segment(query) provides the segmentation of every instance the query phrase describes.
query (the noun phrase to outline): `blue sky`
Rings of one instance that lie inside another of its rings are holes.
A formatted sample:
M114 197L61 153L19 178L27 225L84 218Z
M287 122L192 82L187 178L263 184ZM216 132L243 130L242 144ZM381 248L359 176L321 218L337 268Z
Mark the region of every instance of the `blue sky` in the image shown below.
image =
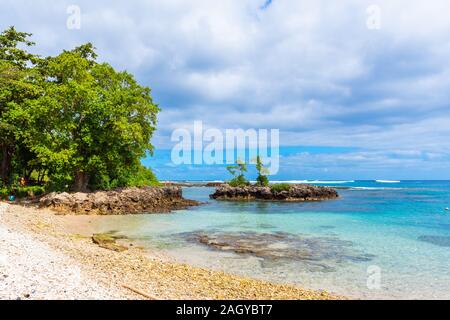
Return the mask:
M91 40L98 49L100 59L112 63L116 68L129 70L144 84L150 86L155 100L163 110L159 117L158 131L153 140L158 150L155 158L144 161L156 170L161 179L224 179L224 168L183 166L174 168L169 156L171 131L178 128L191 128L194 120L202 120L206 126L221 128L273 128L280 129L281 157L279 179L450 179L450 23L447 0L416 1L314 0L266 0L212 1L202 0L130 1L97 1L77 0L45 1L1 0L0 28L14 25L20 30L32 32L37 43L35 50L46 55L54 54ZM69 30L66 26L67 6L77 4L82 12L80 30ZM372 30L367 27L368 7L375 3L379 6L381 22L380 29Z

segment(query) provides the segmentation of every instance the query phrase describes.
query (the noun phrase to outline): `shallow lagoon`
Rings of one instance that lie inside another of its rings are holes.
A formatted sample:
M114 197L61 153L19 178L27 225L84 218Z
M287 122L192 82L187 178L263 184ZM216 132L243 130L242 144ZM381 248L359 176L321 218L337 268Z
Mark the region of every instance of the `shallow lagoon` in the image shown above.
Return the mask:
M322 289L358 298L450 298L450 214L445 208L450 206L450 181L413 181L397 183L378 183L373 180L334 184L340 188L341 199L323 202L301 203L248 202L219 202L207 199L212 188L184 188L184 197L206 201L205 205L172 214L105 217L84 217L68 218L73 222L90 221L90 229L100 232L115 230L152 250L157 249L177 260L196 265L279 282L295 283L309 288ZM379 278L380 287L375 286Z

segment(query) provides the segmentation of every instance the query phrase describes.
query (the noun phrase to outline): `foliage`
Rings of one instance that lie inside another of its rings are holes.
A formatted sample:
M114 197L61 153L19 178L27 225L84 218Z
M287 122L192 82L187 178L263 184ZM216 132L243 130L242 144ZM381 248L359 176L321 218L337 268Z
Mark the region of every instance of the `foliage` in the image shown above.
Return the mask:
M35 44L27 39L31 34L16 31L12 26L0 34L0 157L1 161L0 172L0 178L4 184L9 184L11 181L13 159L22 157L17 151L20 142L15 137L16 130L15 123L10 121L7 116L8 112L16 106L22 104L25 100L36 98L40 93L39 89L36 85L36 73L34 67L35 63L39 60L38 56L29 53L24 49Z
M28 186L24 187L12 186L10 187L0 187L0 199L8 199L9 195L13 195L17 198L21 198L38 196L42 195L46 192L46 188L43 186Z
M266 187L269 185L269 180L267 176L263 175L258 175L256 184L257 186Z
M10 193L10 190L6 187L4 186L0 186L0 200L8 199L7 198Z
M233 187L241 187L250 185L250 184L243 175L240 175L232 179L228 182L229 185Z
M270 186L271 192L276 192L289 191L291 189L291 185L286 183L282 183L280 184L274 184Z
M108 63L98 63L94 46L89 43L53 57L41 58L16 48L18 44L33 45L27 39L31 34L17 32L13 27L0 34L0 146L0 158L10 160L9 169L1 174L5 176L4 183L10 185L13 175L19 175L38 184L48 182L48 190L86 190L107 189L125 186L140 186L157 184L157 180L150 169L143 168L139 160L154 149L150 140L156 128L156 117L159 109L150 96L150 88L139 85L132 75L127 72L118 72Z
M12 193L18 198L31 197L35 196L39 196L45 193L46 190L44 186L28 186L26 187L18 187L15 191L14 189Z
M121 170L116 171L115 175L102 174L96 175L91 179L91 187L94 189L106 190L110 190L119 187L135 187L154 186L158 186L159 182L153 172L149 169L141 165L131 169L126 168Z
M246 186L250 184L245 177L245 172L247 172L247 166L244 161L238 160L236 165L228 166L227 168L228 172L234 176L234 178L227 183L231 186L235 187Z
M257 185L260 186L265 187L269 185L269 180L267 176L269 174L269 170L268 169L264 167L261 157L258 155L256 159L256 167L258 174L257 181Z

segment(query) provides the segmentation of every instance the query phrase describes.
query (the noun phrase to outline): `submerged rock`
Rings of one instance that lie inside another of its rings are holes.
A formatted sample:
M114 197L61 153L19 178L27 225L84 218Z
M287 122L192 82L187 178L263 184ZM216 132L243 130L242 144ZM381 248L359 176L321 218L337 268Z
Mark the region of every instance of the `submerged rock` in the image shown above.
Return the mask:
M179 187L145 187L143 188L127 188L108 191L100 191L89 193L52 193L45 196L40 199L40 207L47 207L64 214L116 215L125 214L154 213L162 213L174 210L184 209L190 206L194 206L199 204L197 201L184 199L182 195L182 189Z
M295 261L303 263L306 269L310 271L333 271L336 264L347 262L366 262L372 260L374 256L353 249L353 242L342 240L336 237L310 237L283 232L269 233L245 232L236 232L230 233L218 232L206 233L199 231L197 232L185 233L177 235L189 242L206 246L211 249L219 251L233 253L244 256L252 256L260 259L263 266Z
M339 197L338 193L334 188L302 184L300 185L291 185L288 189L278 190L276 188L266 187L251 186L237 187L233 187L229 185L222 185L217 188L214 194L210 195L210 198L218 200L256 200L279 201L290 201L294 202L296 201L300 202L305 201L317 201L335 199Z
M421 241L430 243L438 246L445 247L450 247L450 236L439 236L423 235L425 236L420 236L418 239Z

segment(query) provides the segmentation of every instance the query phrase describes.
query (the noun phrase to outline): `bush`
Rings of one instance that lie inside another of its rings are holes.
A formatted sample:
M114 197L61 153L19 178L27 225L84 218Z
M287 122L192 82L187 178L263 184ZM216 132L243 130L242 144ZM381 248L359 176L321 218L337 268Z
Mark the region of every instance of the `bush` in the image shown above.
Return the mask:
M232 187L242 187L250 185L250 183L245 179L244 175L239 175L228 182L228 184Z
M9 189L6 187L2 186L1 188L0 186L0 199L7 199L9 195Z
M38 196L43 195L45 192L45 187L41 186L28 186L24 187L18 187L15 191L14 189L13 193L17 198L21 198Z
M139 166L138 170L129 176L127 180L124 184L129 187L139 187L152 186L156 186L160 185L160 184L157 178L151 169L147 168L143 166Z
M42 195L46 192L45 187L41 186L32 186L20 187L14 186L9 188L5 187L1 187L0 190L0 198L3 199L8 199L9 195L13 195L17 198L22 198L38 196Z
M261 156L258 155L256 159L256 167L258 174L257 181L257 185L260 186L265 187L269 185L269 180L267 176L270 172L267 168L264 167L263 162Z
M283 184L275 184L270 186L272 192L276 192L289 191L291 187L291 185L286 183L281 183Z
M152 171L152 170L141 165L137 165L139 166L134 166L130 169L126 168L122 170L116 170L116 177L111 177L106 173L99 173L91 175L90 180L89 189L94 190L109 190L121 187L134 187L157 186L159 185L159 181Z
M267 187L269 185L269 181L268 177L263 175L259 175L257 178L257 185L263 187Z

